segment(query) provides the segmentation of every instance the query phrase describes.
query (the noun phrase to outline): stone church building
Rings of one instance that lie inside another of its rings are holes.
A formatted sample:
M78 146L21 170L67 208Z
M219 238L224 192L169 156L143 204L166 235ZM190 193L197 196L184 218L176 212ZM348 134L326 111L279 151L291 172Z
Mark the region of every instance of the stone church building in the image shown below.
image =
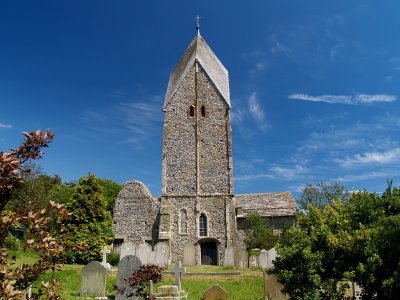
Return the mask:
M162 162L162 195L154 198L143 183L136 181L127 182L118 195L113 213L113 225L116 237L115 244L147 245L153 252L163 248L155 256L164 255L167 262L182 261L186 264L203 264L226 265L233 264L232 254L235 248L243 247L246 227L246 215L255 210L267 219L277 231L292 223L297 209L292 195L288 192L235 195L233 181L232 141L231 126L231 107L228 72L198 32L178 63L171 73L163 107L164 117Z

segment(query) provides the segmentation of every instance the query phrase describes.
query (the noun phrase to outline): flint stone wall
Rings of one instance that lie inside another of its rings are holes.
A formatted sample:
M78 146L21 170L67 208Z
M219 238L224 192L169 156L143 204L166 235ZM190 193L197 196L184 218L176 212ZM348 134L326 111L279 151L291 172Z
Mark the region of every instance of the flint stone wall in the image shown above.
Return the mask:
M195 70L194 65L184 78L165 109L164 124L163 147L163 195L174 195L207 194L233 194L232 160L230 114L229 107L200 65L197 78L198 96L198 105L196 109L195 79ZM195 107L194 117L189 116L190 106ZM201 117L201 108L204 104L206 116ZM199 174L197 174L196 161L196 154L198 158L199 168ZM196 187L197 177L199 177L199 192ZM198 122L198 133L196 136L196 118ZM196 153L196 143L198 146Z
M154 199L145 185L138 181L131 181L124 185L117 197L114 210L113 223L113 228L116 236L126 236L128 241L130 241L137 245L138 245L147 240L152 240L157 233L158 228L157 219L160 203L157 199Z

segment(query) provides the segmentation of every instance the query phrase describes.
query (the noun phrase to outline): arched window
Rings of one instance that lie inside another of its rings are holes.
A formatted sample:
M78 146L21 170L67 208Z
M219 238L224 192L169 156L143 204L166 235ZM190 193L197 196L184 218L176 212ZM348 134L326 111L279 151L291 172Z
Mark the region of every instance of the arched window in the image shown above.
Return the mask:
M199 235L202 236L207 236L207 218L205 214L203 213L202 213L199 218Z
M193 105L191 105L189 109L189 115L190 117L194 117L195 109Z
M202 105L201 110L201 116L204 117L206 116L206 110L204 105Z
M180 233L183 234L187 234L187 211L184 209L183 208L180 212Z

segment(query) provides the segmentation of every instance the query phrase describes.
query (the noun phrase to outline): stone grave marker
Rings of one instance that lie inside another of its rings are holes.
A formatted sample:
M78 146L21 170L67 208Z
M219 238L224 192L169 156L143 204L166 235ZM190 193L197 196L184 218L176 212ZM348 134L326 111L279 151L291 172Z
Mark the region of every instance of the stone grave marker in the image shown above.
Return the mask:
M111 267L112 266L108 263L107 262L107 254L111 253L110 252L110 251L105 245L104 248L100 251L102 255L102 260L101 265L105 267L106 269L110 269Z
M132 255L128 255L120 260L118 268L117 281L117 285L118 289L124 289L124 292L122 294L116 293L115 300L121 300L130 299L134 300L139 299L138 297L133 295L136 290L128 285L127 279L131 277L133 273L139 269L143 265L138 257Z
M225 254L224 265L227 266L233 266L234 264L234 255L235 251L234 247L230 247L230 246L225 249Z
M256 255L250 255L249 260L249 267L259 266L258 265L258 256Z
M264 271L264 299L285 300L290 298L287 295L282 293L281 291L284 287L278 282L277 277L275 274L271 274L271 275Z
M125 256L130 255L136 255L136 245L131 242L125 242L121 245L120 252L120 260L122 260Z
M263 268L266 268L267 266L268 258L268 254L267 250L263 249L260 251L259 260L259 266Z
M81 273L82 275L80 294L81 297L94 297L98 299L107 299L105 294L106 282L106 271L105 267L101 265L101 262L93 261L84 266Z
M203 295L203 300L217 300L228 299L228 293L222 288L217 284L215 284L206 290Z
M186 266L194 266L196 263L195 259L196 257L196 250L195 246L190 244L186 244L183 249L183 264Z
M173 273L175 273L175 284L178 288L178 291L182 290L181 289L181 275L182 273L186 273L186 268L181 266L181 262L179 261L177 261L175 267L170 271Z
M154 248L154 261L153 263L158 266L166 268L168 266L170 253L169 245L167 243L163 242L160 242L156 244Z
M152 255L152 250L151 246L147 243L141 243L143 244L139 244L136 248L136 256L139 258L142 263L143 264L147 264L152 263L151 259Z
M278 255L275 248L270 248L272 249L268 250L267 263L267 268L269 268L273 267L274 263L273 262L276 258Z
M234 265L243 268L247 268L248 266L248 254L246 249L244 248L239 248L235 250L234 261Z

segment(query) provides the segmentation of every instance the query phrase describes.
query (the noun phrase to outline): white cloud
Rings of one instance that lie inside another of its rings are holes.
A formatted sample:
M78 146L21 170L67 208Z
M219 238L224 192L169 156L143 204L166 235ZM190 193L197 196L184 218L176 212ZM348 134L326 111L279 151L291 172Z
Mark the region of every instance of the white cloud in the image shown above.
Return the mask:
M12 126L13 125L9 124L0 123L0 128L12 128Z
M256 92L254 92L249 96L248 101L248 106L250 114L256 121L258 124L260 129L264 131L270 128L271 126L266 119L265 114L258 100Z
M333 104L339 103L346 104L365 104L377 102L392 102L396 100L397 96L385 94L371 94L373 95L365 94L358 94L353 96L349 95L325 95L313 96L306 94L296 93L288 96L290 99L307 101L316 102L321 102Z
M356 154L352 157L347 157L344 159L336 159L336 162L340 163L344 167L349 167L365 165L378 164L387 164L396 162L400 161L400 148L396 148L391 150L380 152L366 152L362 154Z
M400 57L393 57L389 59L389 63L391 64L393 69L397 71L399 71L400 69Z
M272 167L271 170L273 173L281 177L284 177L288 179L293 179L309 171L309 169L301 165L296 165L292 168L288 168L277 166Z
M388 176L388 172L384 172L380 171L379 172L373 171L374 172L369 172L357 175L348 175L340 176L336 179L333 181L346 182L359 181L370 180L370 179L386 177Z

